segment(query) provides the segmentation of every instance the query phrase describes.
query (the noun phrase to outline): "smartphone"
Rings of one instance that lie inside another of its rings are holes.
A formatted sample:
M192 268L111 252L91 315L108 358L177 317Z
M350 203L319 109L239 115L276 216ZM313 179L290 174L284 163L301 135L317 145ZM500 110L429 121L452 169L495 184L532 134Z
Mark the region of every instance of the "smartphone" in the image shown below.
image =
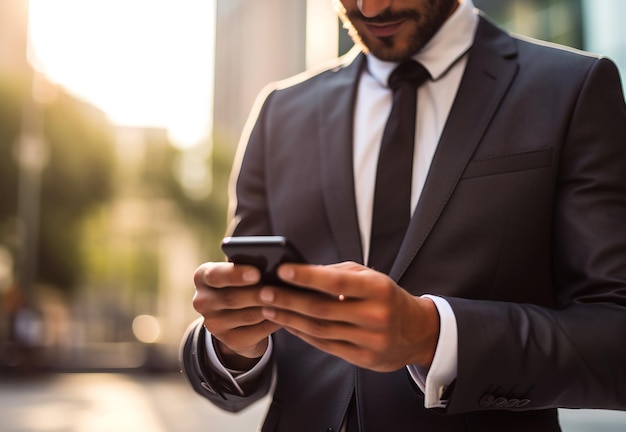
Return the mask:
M276 272L280 264L288 262L293 263L305 263L303 256L288 239L282 236L241 236L237 237L228 237L224 238L221 244L221 248L231 262L238 264L245 264L257 267L261 273L261 283L270 285L287 286L291 286L280 280L277 275Z

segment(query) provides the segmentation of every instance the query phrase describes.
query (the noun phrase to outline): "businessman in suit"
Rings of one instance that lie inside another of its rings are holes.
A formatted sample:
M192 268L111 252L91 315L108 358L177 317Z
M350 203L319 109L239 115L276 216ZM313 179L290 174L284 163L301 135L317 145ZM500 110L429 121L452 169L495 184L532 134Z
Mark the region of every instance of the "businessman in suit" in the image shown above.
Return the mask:
M271 391L273 397L262 431L559 431L557 407L626 409L626 110L618 72L608 59L510 36L474 10L471 0L336 0L338 12L359 48L331 67L272 86L263 94L244 134L234 174L231 235L285 235L313 265L283 264L278 273L283 280L306 290L260 285L258 271L248 266L205 262L196 272L194 306L202 316L186 333L181 351L182 368L195 390L222 408L237 412ZM411 174L393 177L394 185L378 193L377 164L396 96L388 78L397 66L412 58L426 69L426 81L417 90L413 153L409 159ZM374 264L374 256L386 246L374 238L378 196L395 197L409 183L410 221L395 249Z

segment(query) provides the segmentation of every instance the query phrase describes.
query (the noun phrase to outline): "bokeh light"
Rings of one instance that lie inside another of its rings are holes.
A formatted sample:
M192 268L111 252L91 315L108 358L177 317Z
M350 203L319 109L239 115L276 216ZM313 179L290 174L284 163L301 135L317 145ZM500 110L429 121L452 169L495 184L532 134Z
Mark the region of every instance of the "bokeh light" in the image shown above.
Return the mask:
M135 317L132 324L133 333L138 340L144 343L154 343L158 341L161 333L161 327L157 318L150 315L140 315Z

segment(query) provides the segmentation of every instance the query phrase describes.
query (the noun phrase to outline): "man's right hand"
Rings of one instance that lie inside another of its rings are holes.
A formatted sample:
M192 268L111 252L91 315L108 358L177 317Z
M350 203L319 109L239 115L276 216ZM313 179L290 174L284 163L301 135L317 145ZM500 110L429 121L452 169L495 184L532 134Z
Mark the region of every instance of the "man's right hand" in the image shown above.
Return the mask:
M269 336L281 327L266 320L262 313L262 307L267 305L261 302L259 297L262 286L258 285L260 278L260 272L255 267L222 262L211 262L200 265L194 273L195 293L193 300L193 308L204 317L204 325L214 338L215 346L225 367L236 370L246 371L252 368L267 349Z

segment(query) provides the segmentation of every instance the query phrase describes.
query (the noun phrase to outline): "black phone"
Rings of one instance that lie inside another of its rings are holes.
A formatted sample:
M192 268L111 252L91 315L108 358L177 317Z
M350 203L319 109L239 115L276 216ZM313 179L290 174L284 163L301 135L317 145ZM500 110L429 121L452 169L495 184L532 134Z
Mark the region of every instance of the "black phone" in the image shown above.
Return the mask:
M276 273L277 269L280 264L288 262L293 263L304 263L306 262L302 255L288 239L282 236L240 236L236 237L227 237L222 240L221 247L230 262L255 266L261 271L261 284L284 286L291 286L279 279Z

